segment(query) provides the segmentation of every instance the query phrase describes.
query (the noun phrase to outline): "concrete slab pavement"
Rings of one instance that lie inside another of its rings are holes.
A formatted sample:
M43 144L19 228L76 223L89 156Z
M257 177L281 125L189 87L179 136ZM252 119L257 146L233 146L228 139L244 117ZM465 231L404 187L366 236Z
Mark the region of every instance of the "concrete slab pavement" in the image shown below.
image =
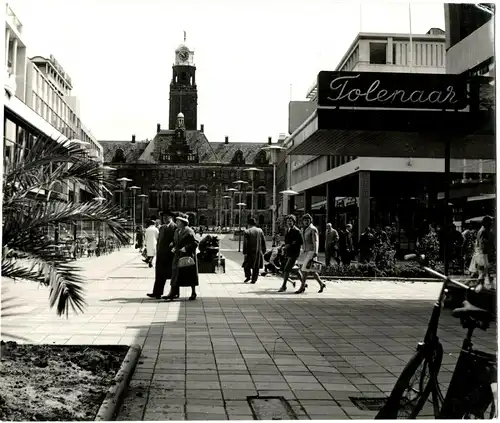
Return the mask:
M25 336L28 342L67 344L143 344L143 353L117 420L222 420L253 419L246 396L282 396L286 398L299 419L326 419L371 418L376 414L357 409L348 397L382 397L388 393L413 352L415 345L423 335L441 284L373 281L365 282L355 281L329 282L324 294L318 294L313 280L306 294L276 293L281 281L274 277L260 278L256 285L242 283L241 255L234 251L234 242L223 240L223 254L227 257L226 274L200 275L199 298L195 301L166 302L149 299L144 295L152 289L154 271L142 263L139 253L130 248L83 263L88 305L85 314L64 319L59 318L48 307L48 291L31 283L2 281L8 297L13 297L25 314L2 322L2 339L9 339L4 332ZM446 385L454 368L464 331L445 309L441 322L440 334L446 352L440 378ZM496 326L485 332L477 331L476 347L496 351ZM187 288L181 295L190 296Z

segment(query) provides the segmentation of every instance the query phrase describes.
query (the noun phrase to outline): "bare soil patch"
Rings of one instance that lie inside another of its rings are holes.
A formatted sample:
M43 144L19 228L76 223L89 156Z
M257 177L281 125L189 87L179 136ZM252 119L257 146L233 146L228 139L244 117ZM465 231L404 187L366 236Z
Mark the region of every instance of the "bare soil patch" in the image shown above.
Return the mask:
M119 369L128 349L128 346L98 346L76 345L67 346L22 344L1 341L0 382L0 421L90 421L94 419L101 404Z

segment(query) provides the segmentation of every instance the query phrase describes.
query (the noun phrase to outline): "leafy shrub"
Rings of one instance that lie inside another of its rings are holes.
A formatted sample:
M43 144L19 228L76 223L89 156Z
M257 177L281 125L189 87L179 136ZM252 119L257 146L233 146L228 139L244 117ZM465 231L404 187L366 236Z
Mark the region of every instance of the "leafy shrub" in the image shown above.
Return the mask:
M385 277L390 278L427 278L432 277L416 263L395 263L392 267L381 270L373 263L369 263L367 264L352 264L349 266L329 267L321 273L325 276L358 277L374 277L381 278ZM441 263L438 263L434 269L439 272L443 273L443 267Z
M440 245L438 235L434 232L430 232L424 236L417 248L417 253L425 255L427 261L430 267L435 268L439 260L440 250Z
M376 268L382 271L388 270L394 268L395 264L395 251L391 244L387 242L382 242L374 245L373 249Z

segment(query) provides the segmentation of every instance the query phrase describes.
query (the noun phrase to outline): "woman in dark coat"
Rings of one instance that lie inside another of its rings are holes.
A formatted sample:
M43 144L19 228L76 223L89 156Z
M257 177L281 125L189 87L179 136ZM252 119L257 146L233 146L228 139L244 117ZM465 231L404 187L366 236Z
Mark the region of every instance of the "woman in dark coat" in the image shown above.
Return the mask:
M172 300L179 295L180 287L191 287L192 293L188 300L195 300L197 296L195 287L199 285L198 275L197 258L196 253L198 242L195 238L195 233L189 226L189 221L186 214L181 214L175 219L178 227L174 235L174 246L172 249L174 256L172 266L172 271L171 288L169 294L161 298L168 300ZM191 265L185 266L179 265L183 258L191 258Z

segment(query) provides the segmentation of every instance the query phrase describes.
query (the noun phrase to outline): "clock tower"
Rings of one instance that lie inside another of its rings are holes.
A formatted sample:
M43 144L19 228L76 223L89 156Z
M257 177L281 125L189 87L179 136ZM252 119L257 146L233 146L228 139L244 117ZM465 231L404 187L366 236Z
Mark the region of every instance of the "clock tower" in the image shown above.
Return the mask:
M173 72L170 87L169 122L169 130L176 130L177 117L181 112L184 117L185 130L197 130L197 88L195 80L195 76L196 68L193 61L194 51L192 51L184 44L186 39L186 34L184 31L184 43L179 46L175 51L175 62L172 68Z

